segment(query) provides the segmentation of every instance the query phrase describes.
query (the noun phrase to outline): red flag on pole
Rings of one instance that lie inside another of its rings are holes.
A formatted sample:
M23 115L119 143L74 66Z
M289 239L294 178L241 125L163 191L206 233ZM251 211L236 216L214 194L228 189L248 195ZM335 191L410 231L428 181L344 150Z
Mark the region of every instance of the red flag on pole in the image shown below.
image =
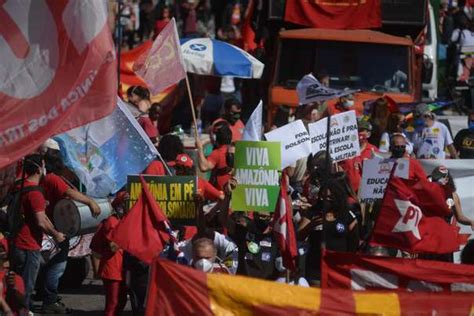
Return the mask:
M418 181L401 179L397 177L391 177L387 186L379 215L371 239L370 243L392 247L412 252L422 252L443 254L457 251L463 239L459 234L459 228L448 224L444 217L452 214L446 203L444 193L439 184L423 180Z
M117 77L114 45L107 23L107 5L102 1L35 1L31 2L13 1L0 1L0 40L0 55L2 59L0 70L0 168L14 162L23 156L35 150L49 137L106 116L112 112L117 102Z
M281 186L280 193L273 219L273 229L283 260L284 266L288 269L294 271L296 267L297 248L293 220L292 206L289 199L287 191L288 191L288 186L286 176L283 174L281 181Z
M157 257L164 247L164 243L169 237L169 227L166 218L157 202L154 199L144 179L140 177L142 188L142 192L138 200L135 204L112 232L109 239L116 243L123 249L147 264L151 264L153 258Z
M155 40L150 50L147 54L143 54L135 63L133 68L136 73L143 78L153 95L155 95L178 82L186 77L183 58L175 21L173 18L160 33Z
M301 0L287 0L285 12L285 21L316 28L341 29L358 29L377 28L381 27L382 22L381 17L381 0L317 0L313 1Z

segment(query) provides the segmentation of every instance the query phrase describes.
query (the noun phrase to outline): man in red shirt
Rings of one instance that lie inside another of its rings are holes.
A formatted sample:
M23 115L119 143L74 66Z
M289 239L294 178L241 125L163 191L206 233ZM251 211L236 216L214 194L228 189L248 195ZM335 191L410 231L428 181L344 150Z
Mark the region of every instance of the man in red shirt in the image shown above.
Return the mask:
M40 184L44 191L44 195L49 204L46 211L48 217L53 221L53 211L56 203L62 199L68 198L86 205L90 208L91 213L93 217L97 217L100 213L100 208L95 201L78 191L72 184L68 183L61 177L52 172L50 164L48 162L49 157L47 154L45 157L48 174L41 179ZM64 273L67 263L69 248L69 239L67 239L57 245L60 250L46 265L44 269L45 274L43 288L44 292L43 297L43 312L47 314L60 313L66 313L67 309L62 303L58 301L58 290L59 280Z
M333 105L329 105L323 115L326 118L329 114L334 115L356 109L354 108L355 100L354 102L354 97L352 94L348 94L350 95L343 96L339 98L338 102Z
M233 146L231 145L232 141L232 132L227 124L223 123L217 123L215 132L217 148L212 151L210 155L206 158L203 151L203 146L199 138L196 138L196 146L198 150L198 161L199 167L202 172L212 171L211 182L218 190L223 191L224 189L224 185L228 182L231 177L231 174L233 161L229 161L229 158L233 157Z
M29 187L38 186L40 179L43 175L44 171L44 162L40 154L34 154L26 157L23 164L24 171L26 178L24 179L23 190L28 191L21 195L20 211L24 217L24 222L19 231L13 238L12 261L14 271L23 277L25 284L25 296L26 306L30 306L30 298L33 291L40 266L40 252L42 241L43 233L51 235L58 244L65 240L65 235L56 230L46 214L46 201L40 189L36 189L24 190Z
M169 166L169 162L174 162L179 154L184 154L184 146L180 138L176 135L170 134L165 134L160 141L157 149L163 159ZM156 175L161 176L167 175L167 172L163 163L161 160L156 159L151 162L147 168L145 169L144 174Z
M362 176L362 169L363 161L371 158L374 152L379 152L378 148L368 142L368 138L370 137L372 128L371 124L367 120L361 119L358 122L359 142L361 151L360 156L355 157L341 162L341 168L345 171L351 187L354 192L358 192L360 183Z
M232 132L232 143L234 143L242 138L242 134L245 127L244 123L240 120L241 110L241 105L239 101L233 98L232 98L225 101L224 106L224 113L221 118L219 118L212 123L210 135L212 135L215 129L216 124L223 121L228 123L230 128Z

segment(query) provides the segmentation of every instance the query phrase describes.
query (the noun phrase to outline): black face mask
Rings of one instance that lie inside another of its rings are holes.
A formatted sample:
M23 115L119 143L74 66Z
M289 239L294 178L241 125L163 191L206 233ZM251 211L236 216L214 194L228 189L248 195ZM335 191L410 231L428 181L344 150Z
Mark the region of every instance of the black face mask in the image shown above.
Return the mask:
M240 118L240 113L230 113L226 115L226 120L232 125L236 123Z
M391 149L392 157L395 158L402 158L404 155L406 151L406 146L404 145L399 145L395 146L392 146Z

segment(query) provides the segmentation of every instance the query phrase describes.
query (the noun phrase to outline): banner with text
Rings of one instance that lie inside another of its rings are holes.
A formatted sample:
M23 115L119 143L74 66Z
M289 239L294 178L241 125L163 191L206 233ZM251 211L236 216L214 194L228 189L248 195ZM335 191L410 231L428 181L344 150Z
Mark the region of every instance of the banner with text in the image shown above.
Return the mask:
M361 202L368 203L376 202L374 200L382 199L394 164L395 160L391 159L386 159L375 157L375 158L364 160L363 164L362 177L359 190L359 198ZM407 179L409 174L409 159L398 159L396 168L393 175Z
M311 152L311 143L309 135L302 121L300 119L265 134L265 138L269 141L277 141L281 142L281 168L283 169L294 163L299 159L308 156Z
M197 178L194 176L151 176L143 175L144 179L149 185L149 189L151 193L160 206L167 218L171 220L194 220L196 207L194 198L196 191L196 184ZM142 191L140 179L138 175L128 175L127 190L130 196L128 207L131 208L138 199Z
M336 161L340 161L352 158L360 155L360 149L358 137L358 128L355 111L350 111L338 114L337 114L330 117L330 142L329 149L331 158ZM314 123L308 125L311 141L312 150L313 154L326 149L327 125L327 117Z
M235 174L238 184L232 195L231 206L234 211L249 211L274 212L280 189L279 184L279 171L281 167L281 153L280 142L269 142L237 141L235 148Z

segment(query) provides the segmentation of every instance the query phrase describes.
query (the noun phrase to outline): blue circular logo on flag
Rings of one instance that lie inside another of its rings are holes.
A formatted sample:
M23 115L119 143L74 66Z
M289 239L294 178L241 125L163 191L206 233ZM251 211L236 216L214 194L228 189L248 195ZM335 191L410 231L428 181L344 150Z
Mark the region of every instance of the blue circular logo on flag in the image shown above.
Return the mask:
M195 43L190 45L190 49L191 49L195 51L205 51L207 48L207 46L203 44Z
M433 152L435 155L439 154L440 150L440 148L436 147L433 148Z
M345 229L344 225L341 223L337 223L336 226L336 231L339 233L344 233Z

